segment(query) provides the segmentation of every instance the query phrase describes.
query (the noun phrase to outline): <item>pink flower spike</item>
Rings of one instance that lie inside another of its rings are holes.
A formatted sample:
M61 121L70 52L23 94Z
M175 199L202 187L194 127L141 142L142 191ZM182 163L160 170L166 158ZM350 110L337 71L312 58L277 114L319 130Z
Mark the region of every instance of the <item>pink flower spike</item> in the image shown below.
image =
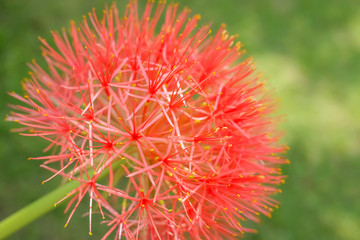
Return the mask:
M23 135L40 137L50 143L44 151L52 151L46 156L30 158L42 162L41 166L52 173L44 183L58 176L81 184L58 202L69 200L65 212L70 212L65 226L69 223L81 202L89 204L89 234L92 235L93 219L99 212L108 229L102 239L234 239L254 230L246 227L246 220L259 221L259 214L271 217L271 213L279 204L271 197L279 192L278 185L284 182L286 177L281 174L281 165L289 163L281 154L289 148L279 143L281 136L276 129L279 118L275 114L275 103L255 73L251 58L241 60L244 53L241 43L227 33L224 25L216 33L212 33L209 26L197 27L200 15L191 16L188 8L180 11L177 4L167 5L162 0L155 6L154 1L149 0L143 13L139 14L137 1L129 1L124 16L120 16L115 4L106 8L100 20L93 9L80 25L71 22L69 31L52 32L54 45L41 38L43 55L47 65L44 69L33 60L30 76L23 84L25 96L9 93L22 104L10 106L15 110L6 120L17 122L23 126L15 130Z

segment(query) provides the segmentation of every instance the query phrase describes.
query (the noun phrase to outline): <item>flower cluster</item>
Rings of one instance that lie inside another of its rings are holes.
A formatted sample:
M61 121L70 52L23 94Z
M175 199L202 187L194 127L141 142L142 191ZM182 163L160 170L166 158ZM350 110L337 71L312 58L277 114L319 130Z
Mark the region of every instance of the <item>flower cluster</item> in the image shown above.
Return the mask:
M72 21L69 31L52 32L56 48L41 38L43 54L48 66L46 71L33 60L31 67L30 78L24 81L25 96L10 93L24 104L11 106L15 110L7 120L18 122L24 126L17 130L28 136L37 136L51 142L46 151L53 149L50 155L31 159L44 161L41 166L53 173L44 183L58 175L72 181L77 181L81 184L58 202L69 199L66 211L70 212L65 227L82 201L90 199L89 209L90 233L93 213L101 214L109 228L103 239L111 235L118 239L207 239L231 239L253 230L242 226L244 220L258 220L258 214L270 215L277 203L270 196L280 191L275 186L284 181L279 165L288 162L278 155L287 148L279 143L273 111L273 103L254 71L251 58L237 63L244 51L240 42L235 43L236 36L229 36L224 25L213 35L208 26L197 28L200 15L191 16L188 9L179 12L176 3L167 7L160 1L154 11L150 0L140 18L136 1L131 1L127 6L124 17L120 17L115 4L105 10L102 18L98 19L93 10L78 28ZM159 27L159 21L165 8L164 23Z

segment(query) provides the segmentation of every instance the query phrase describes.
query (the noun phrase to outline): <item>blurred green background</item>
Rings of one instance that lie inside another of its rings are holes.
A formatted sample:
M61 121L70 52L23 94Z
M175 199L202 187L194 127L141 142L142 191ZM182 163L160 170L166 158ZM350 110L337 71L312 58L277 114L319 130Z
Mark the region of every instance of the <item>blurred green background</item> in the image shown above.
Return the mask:
M230 0L223 1L195 0L181 0L179 5L190 7L194 13L202 13L202 23L212 22L215 30L222 22L226 23L231 34L239 34L239 38L245 45L249 56L253 56L258 70L263 72L269 88L275 89L277 96L282 100L280 112L286 116L280 127L286 134L285 140L291 148L287 154L292 163L284 168L284 173L289 176L287 182L283 187L283 193L276 198L283 204L274 213L272 219L262 218L262 223L254 226L259 230L259 234L248 234L244 239L255 240L273 239L280 240L304 239L329 240L341 239L348 240L360 240L360 78L360 2L356 0ZM4 119L9 110L6 104L15 102L6 93L13 90L21 93L20 80L27 76L28 69L25 64L33 58L41 60L40 44L37 38L38 34L50 40L50 30L68 27L70 19L80 22L83 16L95 6L100 13L107 1L93 0L67 0L57 1L35 0L22 1L18 0L0 0L0 117ZM0 121L0 220L43 195L58 185L56 180L41 186L41 182L49 175L46 171L39 168L37 162L25 160L30 156L39 156L45 143L39 139L23 137L10 132L13 124ZM64 207L60 207L24 228L8 239L42 239L91 239L87 234L87 219L79 217L86 209L79 210L67 229L63 229L66 218L63 214ZM101 235L95 229L93 239L99 239Z

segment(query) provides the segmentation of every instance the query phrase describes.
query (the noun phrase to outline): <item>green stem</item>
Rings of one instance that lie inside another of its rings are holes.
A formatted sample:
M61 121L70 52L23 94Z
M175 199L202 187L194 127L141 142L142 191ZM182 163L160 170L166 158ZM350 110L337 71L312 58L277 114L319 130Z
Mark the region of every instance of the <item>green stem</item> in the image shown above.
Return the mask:
M72 181L56 189L32 203L28 205L16 212L6 218L0 222L0 239L3 239L8 236L45 214L53 209L54 209L54 203L58 202L62 198L68 193L77 187L80 186L80 182L76 181ZM98 179L105 177L110 173L107 167L100 175ZM117 169L120 164L113 164L113 169Z
M74 181L66 184L58 188L25 207L14 213L0 222L0 240L10 235L33 221L41 216L54 209L54 204L62 198L66 194L80 185L79 182Z

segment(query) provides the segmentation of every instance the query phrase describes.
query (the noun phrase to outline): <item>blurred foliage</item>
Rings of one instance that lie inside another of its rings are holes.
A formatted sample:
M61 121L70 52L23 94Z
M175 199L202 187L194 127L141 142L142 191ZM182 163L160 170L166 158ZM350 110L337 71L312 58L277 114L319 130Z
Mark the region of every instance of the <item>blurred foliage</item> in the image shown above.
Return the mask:
M288 181L283 187L283 193L276 198L283 204L274 212L272 220L262 217L262 223L254 226L259 230L259 234L248 234L244 239L311 240L333 240L337 239L352 240L360 239L360 189L359 185L360 160L360 113L359 109L360 97L360 5L358 0L249 0L211 0L182 0L179 5L190 7L194 13L202 13L202 23L212 22L215 30L223 21L227 24L230 34L237 34L257 64L257 68L263 72L269 88L281 99L280 112L285 116L280 128L286 133L285 140L291 148L287 154L292 163L284 168L284 172L288 177ZM93 0L68 0L56 1L34 0L25 1L15 0L0 0L0 115L3 119L9 111L7 104L16 102L6 93L10 91L21 92L20 80L28 75L26 65L33 57L42 62L37 35L50 39L50 30L69 26L70 19L80 22L82 17L95 6L100 13L107 1ZM0 121L0 220L10 214L48 192L59 184L56 180L42 186L40 182L50 174L40 168L36 162L25 160L30 156L40 156L44 142L38 139L30 139L8 131L15 125ZM86 211L86 207L78 212L67 229L62 229L65 219L62 206L31 224L8 239L90 239L87 235L87 219L79 217L80 213ZM99 239L99 233L94 232L92 239Z

